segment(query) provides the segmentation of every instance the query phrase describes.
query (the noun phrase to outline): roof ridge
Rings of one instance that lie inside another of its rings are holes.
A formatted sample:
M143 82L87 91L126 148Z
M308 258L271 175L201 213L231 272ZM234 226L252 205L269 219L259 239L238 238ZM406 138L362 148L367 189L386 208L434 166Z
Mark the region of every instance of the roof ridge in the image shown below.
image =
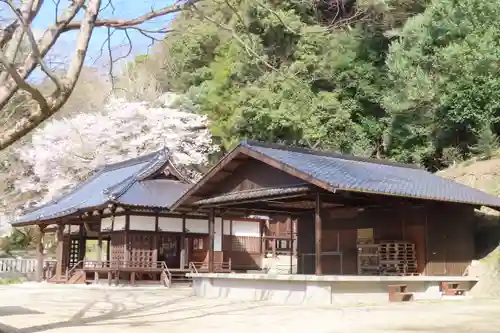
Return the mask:
M303 147L299 147L282 144L275 143L271 143L263 142L255 140L245 140L240 142L240 146L245 146L250 148L253 146L282 150L293 152L302 153L313 155L335 158L351 161L362 162L374 164L384 165L426 171L426 170L414 164L407 164L395 162L387 160L371 158L362 157L330 151L323 151L311 149Z
M155 153L155 155L150 154L149 153L150 157L155 157L154 159L150 159L148 163L134 174L128 177L122 181L107 188L102 192L107 195L110 200L115 200L125 194L130 187L137 182L144 179L153 173L157 171L169 161L168 154L165 154L164 149Z

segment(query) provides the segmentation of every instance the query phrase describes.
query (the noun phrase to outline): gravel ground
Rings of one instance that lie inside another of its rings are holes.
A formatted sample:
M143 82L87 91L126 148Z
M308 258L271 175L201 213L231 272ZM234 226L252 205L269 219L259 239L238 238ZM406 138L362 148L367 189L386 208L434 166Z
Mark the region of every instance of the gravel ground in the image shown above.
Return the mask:
M500 332L500 299L470 299L342 307L328 306L289 306L273 304L268 302L240 302L218 299L205 299L194 297L189 289L125 288L78 286L66 286L28 283L21 285L0 286L0 333L68 332L117 333L148 332L159 332L167 329L169 333L214 332L221 333L225 332L252 333L267 330L274 333L318 333L353 332L360 331L364 333L395 332L399 333L432 332L460 333L467 332Z

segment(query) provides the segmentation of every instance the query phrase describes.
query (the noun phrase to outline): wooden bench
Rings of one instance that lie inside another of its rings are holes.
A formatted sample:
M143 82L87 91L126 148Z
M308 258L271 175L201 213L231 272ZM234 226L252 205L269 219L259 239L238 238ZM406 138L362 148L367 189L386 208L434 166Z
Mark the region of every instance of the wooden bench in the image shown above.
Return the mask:
M409 301L413 300L413 293L407 291L407 285L399 284L401 285L389 285L388 287L389 301L392 302L398 302Z

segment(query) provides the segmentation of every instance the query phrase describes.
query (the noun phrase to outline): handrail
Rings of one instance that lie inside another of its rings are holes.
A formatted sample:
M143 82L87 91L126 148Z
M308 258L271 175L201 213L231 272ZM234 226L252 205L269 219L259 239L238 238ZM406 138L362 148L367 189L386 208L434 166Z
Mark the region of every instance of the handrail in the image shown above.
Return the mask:
M189 267L192 273L207 272L209 271L209 266L208 262L189 262ZM227 272L231 272L232 268L232 262L230 258L227 262L214 262L213 264L214 272L221 272L219 273Z
M161 261L162 269L163 267L162 274L166 274L166 279L165 284L167 288L169 288L171 287L172 279L172 275L165 261Z
M66 272L66 282L68 282L71 277L70 273L72 273L78 266L84 262L84 260L81 260L77 262L70 270Z
M193 273L198 274L198 271L194 263L195 262L189 262L189 268L192 274Z

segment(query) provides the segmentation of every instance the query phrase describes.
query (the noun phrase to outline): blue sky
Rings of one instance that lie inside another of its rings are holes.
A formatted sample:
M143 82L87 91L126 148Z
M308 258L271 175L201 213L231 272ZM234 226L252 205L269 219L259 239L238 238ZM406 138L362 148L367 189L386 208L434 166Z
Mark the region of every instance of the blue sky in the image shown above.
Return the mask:
M134 18L150 11L152 9L160 9L173 3L173 0L113 0L114 10L110 5L101 13L101 17L106 18L112 18L129 19ZM109 58L107 55L107 43L104 47L104 54L100 56L102 45L106 42L107 34L107 28L95 28L90 44L87 56L86 65L94 66L105 67L109 64ZM40 33L50 24L54 24L56 10L55 1L45 1L39 14L33 23L33 27L35 31ZM73 51L78 31L65 33L60 38L54 49L54 54L59 55L69 55ZM128 58L133 58L135 55L147 53L151 40L136 31L130 30L129 35L132 41L132 55ZM124 56L128 50L128 44L124 32L120 31L116 31L111 38L111 46L114 58ZM141 26L151 29L157 29L166 26L171 21L172 17L171 16L160 17ZM59 5L59 12L62 12L68 5L68 0L60 0ZM102 9L108 2L108 0L102 0ZM158 35L155 37L162 37Z

